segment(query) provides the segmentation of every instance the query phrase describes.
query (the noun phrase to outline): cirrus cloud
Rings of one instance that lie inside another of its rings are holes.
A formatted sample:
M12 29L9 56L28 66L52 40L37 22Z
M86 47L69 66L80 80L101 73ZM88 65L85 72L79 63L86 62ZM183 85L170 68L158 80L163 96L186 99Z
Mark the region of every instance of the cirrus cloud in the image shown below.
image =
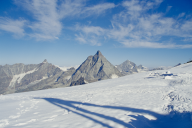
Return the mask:
M30 13L33 20L23 19L25 20L18 20L8 19L8 21L6 17L1 17L0 28L2 30L14 33L14 35L23 35L21 36L27 35L34 38L38 40L50 40L59 39L59 37L65 25L61 22L67 18L86 17L94 15L98 15L102 14L107 10L115 7L116 6L112 3L103 3L87 7L86 2L88 0L15 0L15 4L27 11ZM31 29L31 32L26 32L25 28ZM16 23L15 25L11 24L15 22ZM29 22L28 23L27 25L25 21Z
M192 35L192 19L187 20L170 17L166 17L164 13L148 13L149 10L156 8L161 4L162 0L156 0L152 2L135 0L126 1L122 2L121 6L125 8L124 10L119 13L114 15L111 21L111 28L105 29L98 26L85 26L80 29L81 34L90 35L94 33L97 37L97 38L106 37L109 39L113 39L122 44L126 47L137 48L135 47L150 48L191 48L192 44L190 43ZM177 17L182 17L186 14L182 13ZM86 43L86 39L88 38L83 38ZM169 11L172 7L168 7ZM189 44L186 44L187 40ZM184 45L183 41L185 41Z

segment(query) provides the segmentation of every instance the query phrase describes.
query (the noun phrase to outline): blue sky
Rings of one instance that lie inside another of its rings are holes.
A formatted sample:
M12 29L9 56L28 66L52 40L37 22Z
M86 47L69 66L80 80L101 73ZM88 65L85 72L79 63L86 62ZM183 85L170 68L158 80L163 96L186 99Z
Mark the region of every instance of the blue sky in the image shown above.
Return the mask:
M137 0L57 0L0 0L0 65L8 64L21 63L27 64L34 63L34 64L39 63L46 59L53 64L61 66L70 66L79 65L90 55L94 55L99 50L112 64L116 65L121 63L128 59L138 65L141 64L148 67L169 66L173 66L179 63L184 63L192 59L192 4L191 0L176 1L170 0L145 0L141 1Z

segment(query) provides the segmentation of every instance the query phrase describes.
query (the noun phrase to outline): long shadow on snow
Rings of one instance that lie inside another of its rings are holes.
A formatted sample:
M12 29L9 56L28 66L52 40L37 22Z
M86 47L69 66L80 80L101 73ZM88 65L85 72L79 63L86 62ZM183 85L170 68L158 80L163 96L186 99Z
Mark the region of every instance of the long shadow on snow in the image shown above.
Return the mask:
M76 114L100 124L104 127L113 128L113 127L94 118L87 115L85 114L88 114L96 116L112 121L125 127L132 128L149 128L147 127L154 128L171 128L169 127L179 128L183 127L188 128L192 128L192 112L185 112L181 113L174 111L173 111L167 115L162 115L148 110L138 109L134 108L117 106L99 105L88 103L79 102L75 101L64 100L53 98L37 98L39 99L43 99L54 105L55 105L61 108L72 112ZM153 116L157 118L156 120L150 120L147 118L141 115L136 115L138 116L132 115L127 115L137 119L135 120L130 121L132 122L127 123L114 117L113 117L98 113L87 110L80 107L77 107L77 104L80 105L96 107L104 108L109 109L121 110L138 113L143 114L147 114Z

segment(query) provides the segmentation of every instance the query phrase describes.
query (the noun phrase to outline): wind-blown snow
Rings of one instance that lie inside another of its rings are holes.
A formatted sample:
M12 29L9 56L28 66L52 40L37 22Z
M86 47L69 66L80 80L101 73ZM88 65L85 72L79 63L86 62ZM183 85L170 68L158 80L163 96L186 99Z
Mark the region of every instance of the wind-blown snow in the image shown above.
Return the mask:
M38 91L4 95L0 96L0 127L5 128L13 127L26 128L26 127L37 128L47 127L52 128L101 128L105 127L112 128L144 128L148 127L157 128L191 128L192 126L192 64L184 64L168 70L170 71L164 70L152 71L130 75L114 79L110 79L78 86L63 88L51 89ZM168 75L172 79L165 79Z
M38 70L36 69L34 69L25 73L17 74L19 75L14 75L9 85L10 87L14 86L16 82L19 83L20 83L20 82L25 75L30 74Z

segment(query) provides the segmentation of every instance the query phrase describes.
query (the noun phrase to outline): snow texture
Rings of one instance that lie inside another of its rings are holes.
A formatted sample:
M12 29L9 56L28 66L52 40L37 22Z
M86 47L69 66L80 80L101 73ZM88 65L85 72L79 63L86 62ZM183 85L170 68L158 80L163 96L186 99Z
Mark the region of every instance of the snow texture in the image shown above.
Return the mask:
M78 86L64 88L60 88L12 94L0 96L0 128L10 128L14 127L25 128L47 128L45 127L54 128L105 128L157 128L191 128L192 126L192 64L188 63L173 68L168 71L166 70L150 71L126 76L114 79L110 79ZM172 79L167 79L168 77Z

